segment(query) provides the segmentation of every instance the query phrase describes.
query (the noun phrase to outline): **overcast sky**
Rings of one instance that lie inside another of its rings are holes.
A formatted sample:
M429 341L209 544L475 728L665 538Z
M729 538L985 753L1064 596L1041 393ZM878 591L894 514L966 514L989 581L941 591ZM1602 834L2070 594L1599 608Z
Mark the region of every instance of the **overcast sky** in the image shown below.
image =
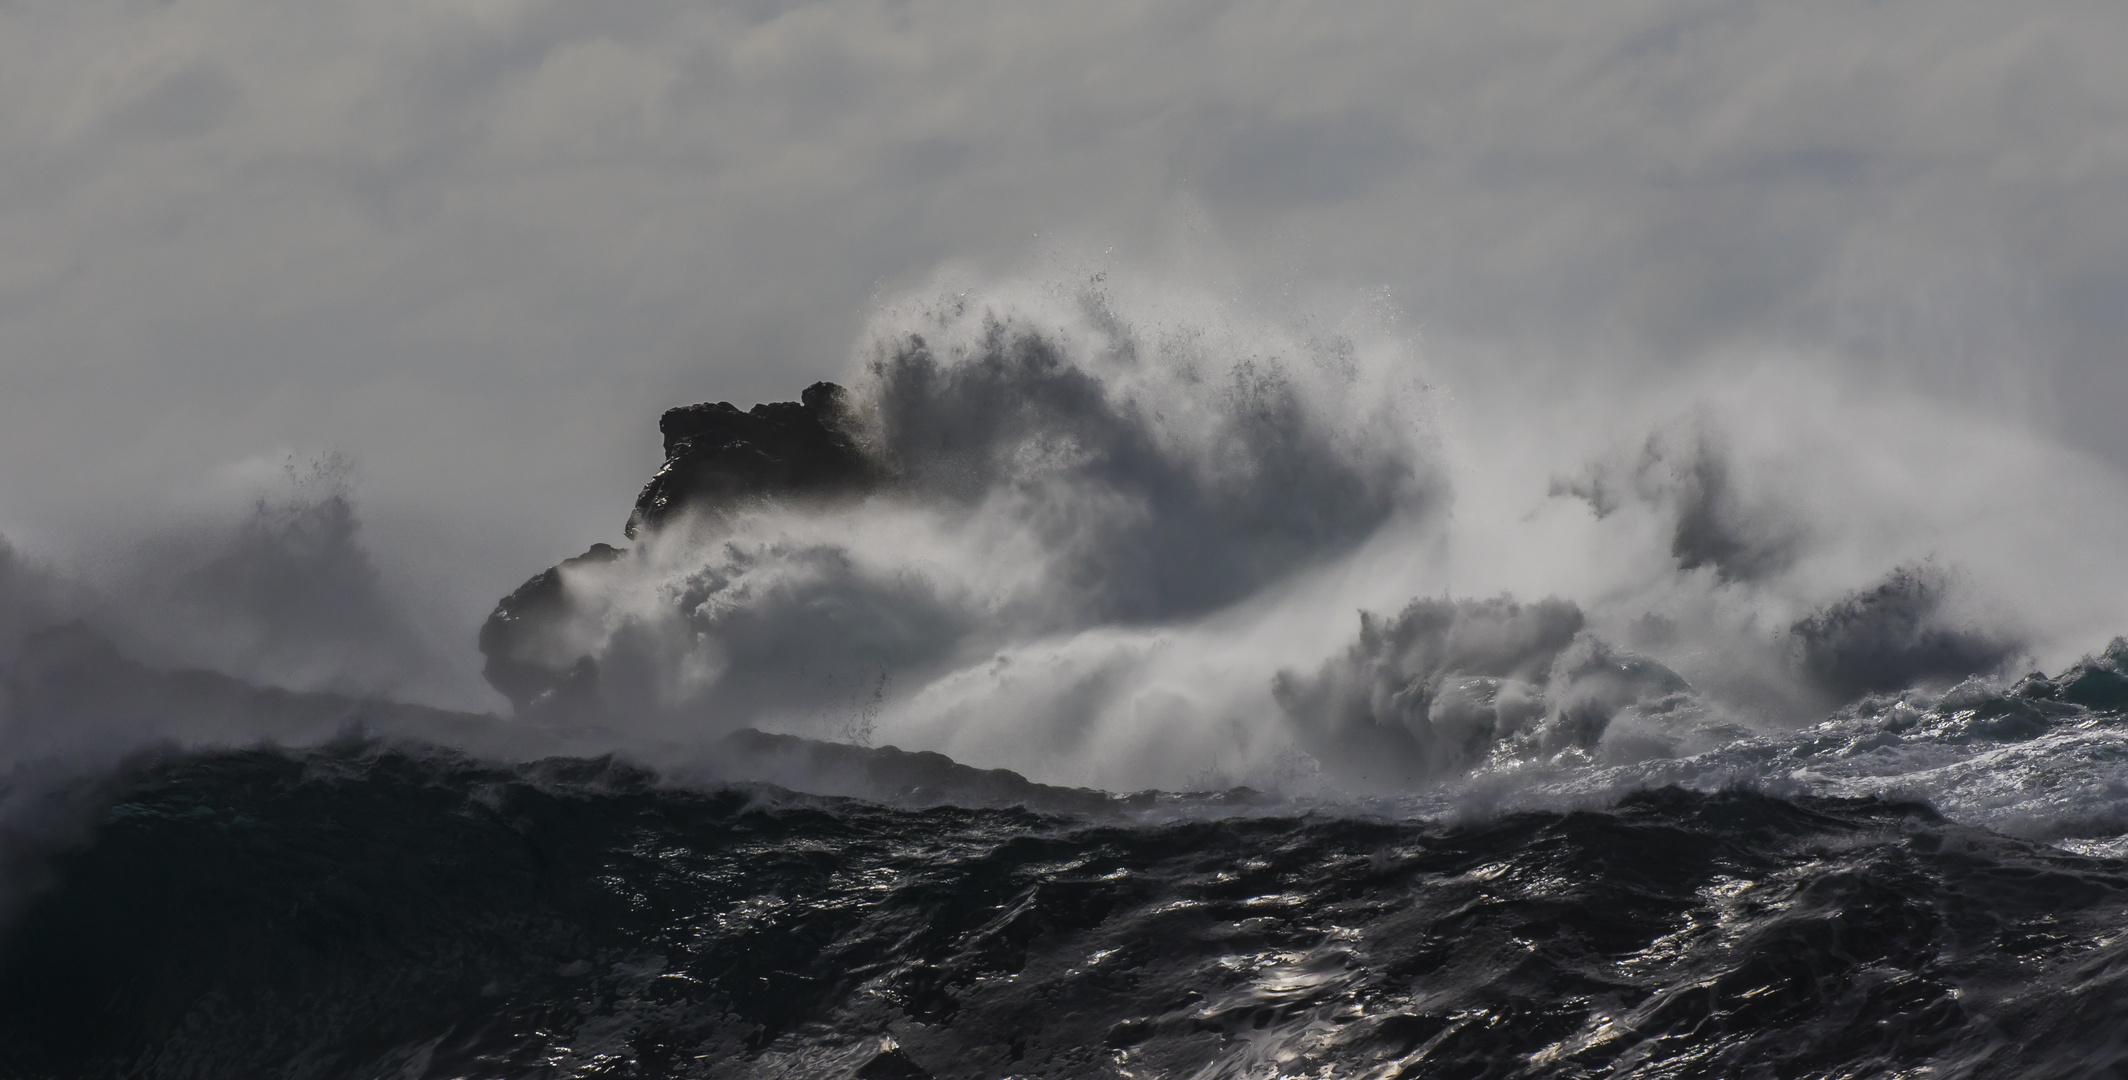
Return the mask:
M2128 30L2128 4L1959 0L1272 3L710 2L546 0L7 0L0 4L0 532L38 551L245 493L289 454L338 450L357 463L357 491L375 544L472 598L493 598L542 565L615 534L657 458L656 413L683 401L784 399L843 368L869 310L951 261L1005 273L1093 256L1249 296L1385 296L1438 352L1463 350L1524 371L1596 370L1645 379L1745 350L1833 353L1863 375L2001 407L2097 456L2128 465Z

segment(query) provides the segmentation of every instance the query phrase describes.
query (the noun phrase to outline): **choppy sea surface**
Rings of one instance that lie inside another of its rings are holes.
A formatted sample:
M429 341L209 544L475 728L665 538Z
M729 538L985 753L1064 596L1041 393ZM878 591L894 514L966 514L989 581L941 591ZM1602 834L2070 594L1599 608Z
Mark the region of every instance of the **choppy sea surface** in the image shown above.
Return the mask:
M173 753L138 763L8 930L0 957L0 1074L21 1077L1046 1077L2115 1076L2128 1062L2128 864L2116 816L2128 729L2102 659L2052 681L1960 690L1933 703L1880 699L1775 745L1764 740L1642 774L1553 763L1551 807L1457 808L1414 798L1353 802L1229 793L1116 797L1077 814L820 797L760 783L678 783L606 758L487 766L454 751L352 739L318 749Z

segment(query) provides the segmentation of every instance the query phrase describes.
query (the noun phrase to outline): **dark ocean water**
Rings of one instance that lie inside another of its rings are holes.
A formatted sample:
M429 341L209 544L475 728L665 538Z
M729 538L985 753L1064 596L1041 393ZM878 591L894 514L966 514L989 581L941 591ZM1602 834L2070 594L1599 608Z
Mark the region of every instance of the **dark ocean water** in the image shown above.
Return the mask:
M2128 1074L2128 865L1954 824L1919 803L1654 788L1600 808L1432 822L1234 796L1145 800L1088 816L877 805L752 785L683 789L607 760L559 760L498 769L443 751L351 745L172 756L141 767L8 932L0 965L0 1073L12 1077L909 1077L2110 1076Z

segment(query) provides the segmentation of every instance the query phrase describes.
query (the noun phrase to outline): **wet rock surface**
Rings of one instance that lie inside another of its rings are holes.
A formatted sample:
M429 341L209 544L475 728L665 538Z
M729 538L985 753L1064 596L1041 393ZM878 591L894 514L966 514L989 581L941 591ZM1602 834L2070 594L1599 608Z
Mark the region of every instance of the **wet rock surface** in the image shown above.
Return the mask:
M557 658L548 644L547 628L569 616L570 602L564 577L567 570L612 562L626 555L624 550L599 542L582 554L539 573L499 602L480 630L479 645L485 659L482 675L521 713L540 711L571 713L581 711L597 700L597 669L588 659Z
M670 409L659 420L666 462L640 493L626 530L632 539L645 528L661 528L688 512L716 513L753 500L852 494L866 490L878 483L881 473L850 438L847 392L835 383L817 382L803 391L800 401L758 404L743 412L729 402L705 403Z
M666 461L640 493L625 530L632 539L694 515L712 518L761 502L829 499L866 493L882 484L887 472L864 454L852 437L847 391L834 383L818 382L804 389L800 401L757 404L744 412L727 401L670 408L659 420ZM521 714L566 719L593 716L599 703L598 668L590 657L570 653L556 631L572 614L566 579L569 570L599 566L626 556L626 550L599 542L582 554L539 573L499 602L479 633L485 677Z

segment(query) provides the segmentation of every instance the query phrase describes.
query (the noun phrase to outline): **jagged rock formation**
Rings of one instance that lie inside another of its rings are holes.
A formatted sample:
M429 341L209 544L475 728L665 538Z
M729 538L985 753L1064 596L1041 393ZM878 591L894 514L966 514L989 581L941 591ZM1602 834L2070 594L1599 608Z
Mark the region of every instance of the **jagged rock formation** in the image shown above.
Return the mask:
M666 526L689 514L715 516L760 501L844 497L874 490L887 475L852 439L847 392L835 383L819 382L804 389L800 401L758 404L743 412L727 401L670 408L659 420L666 461L641 492L625 528L630 539ZM536 575L501 601L480 630L485 678L512 703L518 713L562 717L591 715L598 702L598 670L591 658L571 654L557 632L571 614L564 571L611 562L626 553L609 545L595 543L587 552Z
M666 461L641 492L625 531L633 539L643 527L661 528L685 511L714 512L755 499L841 495L866 490L879 480L879 472L848 436L847 391L832 383L818 382L802 391L801 401L758 404L744 412L727 402L697 404L668 410L659 421Z
M597 701L597 669L589 657L573 658L556 655L548 628L568 618L571 604L564 585L565 569L603 564L622 557L623 550L599 542L583 553L535 575L498 604L479 632L479 646L485 659L482 675L513 704L517 711L583 712Z

